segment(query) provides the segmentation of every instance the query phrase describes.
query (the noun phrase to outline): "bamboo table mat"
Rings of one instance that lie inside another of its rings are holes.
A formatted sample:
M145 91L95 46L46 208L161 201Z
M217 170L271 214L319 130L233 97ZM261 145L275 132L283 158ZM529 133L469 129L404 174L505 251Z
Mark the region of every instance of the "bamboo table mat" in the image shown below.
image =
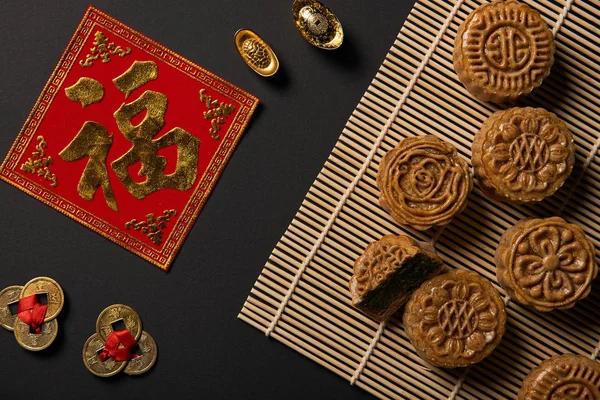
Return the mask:
M600 44L600 0L524 0L542 14L556 36L557 60L550 76L538 90L521 104L547 108L565 121L575 137L577 152L576 166L570 178L556 195L535 206L516 206L495 202L484 196L476 184L466 210L444 229L421 232L401 227L378 205L378 192L375 181L379 164L384 154L404 138L431 133L455 145L461 155L470 161L473 136L497 106L475 100L458 81L452 63L453 41L459 25L483 1L451 0L418 0L374 79L347 123L339 139L293 220L272 253L244 305L239 318L379 398L434 399L492 399L515 398L526 374L545 359L557 354L570 353L586 355L595 360L600 348L600 288L597 280L589 297L570 310L547 313L534 312L510 301L496 280L493 256L500 237L506 229L524 217L558 215L583 226L596 248L596 257L600 256ZM387 323L378 324L353 308L348 288L354 261L368 244L390 233L407 234L419 240L432 242L448 266L474 270L488 278L501 293L507 305L508 322L506 336L489 358L471 368L452 370L433 367L418 357L403 330L400 312Z

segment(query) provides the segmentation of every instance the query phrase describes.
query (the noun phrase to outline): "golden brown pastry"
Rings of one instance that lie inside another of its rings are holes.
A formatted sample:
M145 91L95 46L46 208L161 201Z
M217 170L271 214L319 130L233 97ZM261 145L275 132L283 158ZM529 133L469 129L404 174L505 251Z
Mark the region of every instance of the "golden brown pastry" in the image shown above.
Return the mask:
M495 200L516 203L536 202L554 194L571 174L575 160L575 147L572 134L567 127L556 115L541 108L528 107L497 111L488 118L475 136L472 148L472 163L476 177L483 192L489 197Z
M425 230L435 226L442 226L448 224L456 214L464 210L467 204L467 198L472 188L472 180L468 163L457 152L456 148L432 135L425 135L402 140L396 148L389 151L382 160L377 177L377 185L380 191L380 205L400 224L409 225L418 230Z
M504 303L499 294L489 281L472 271L454 270L447 273L439 275L428 281L415 291L405 308L403 319L405 331L418 354L424 359L432 364L443 367L465 367L479 362L489 355L500 342L505 330L506 316Z
M595 400L600 399L600 364L586 357L575 355L564 355L553 357L543 362L528 374L518 395L518 400Z
M385 235L381 240L369 244L364 253L356 261L354 265L354 274L349 282L349 286L352 297L352 304L372 318L378 321L385 321L392 315L406 302L412 291L427 279L441 272L443 268L443 262L429 244L418 242L406 236Z
M495 254L498 281L512 299L523 305L542 311L550 311L554 309L567 309L573 307L576 301L584 298L589 294L592 282L598 272L593 245L585 235L583 229L574 224L570 224L560 217L554 217L543 219L526 219L519 222L504 233Z
M526 5L513 0L488 3L476 8L459 27L454 44L453 59L454 67L460 81L464 84L468 91L480 100L498 103L513 102L527 95L540 85L549 74L554 61L555 48L553 34L539 12Z

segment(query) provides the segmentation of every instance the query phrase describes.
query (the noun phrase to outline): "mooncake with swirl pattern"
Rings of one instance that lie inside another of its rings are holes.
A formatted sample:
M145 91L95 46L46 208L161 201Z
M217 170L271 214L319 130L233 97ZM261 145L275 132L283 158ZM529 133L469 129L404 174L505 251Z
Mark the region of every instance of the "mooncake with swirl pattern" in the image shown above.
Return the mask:
M379 203L399 224L408 225L418 230L426 230L434 226L443 226L448 224L456 214L464 210L467 204L467 198L472 189L472 180L468 163L458 153L453 145L443 141L432 134L403 139L396 148L389 151L383 158L377 176L377 185L380 191Z

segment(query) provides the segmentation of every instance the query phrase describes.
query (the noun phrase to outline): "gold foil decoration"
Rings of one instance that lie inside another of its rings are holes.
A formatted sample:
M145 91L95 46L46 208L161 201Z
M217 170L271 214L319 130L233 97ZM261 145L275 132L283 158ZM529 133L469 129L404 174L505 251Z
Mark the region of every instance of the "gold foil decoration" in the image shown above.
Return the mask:
M82 77L72 86L65 89L65 93L70 100L81 103L83 108L91 104L101 102L104 96L104 88L101 83L94 79L86 77Z
M124 57L131 53L131 48L124 49L120 46L116 46L114 42L110 42L100 30L95 33L94 47L90 48L90 53L86 55L86 60L80 60L80 65L83 67L88 67L92 66L95 60L101 59L103 64L111 61L110 56L112 55L116 55L120 57Z
M138 221L137 219L133 219L125 224L126 229L134 228L136 231L140 231L151 239L154 244L159 245L162 243L163 230L166 228L166 222L170 221L171 217L177 215L177 211L173 209L163 211L163 216L155 218L155 214L151 213L146 215L146 221Z
M298 30L305 40L312 45L322 49L330 50L337 49L343 43L344 35L342 26L337 17L323 4L315 0L295 0L293 6L292 13L295 24Z
M160 93L152 91L146 91L136 100L130 103L122 105L114 114L118 126L122 133L133 145L129 151L112 163L112 167L118 177L132 195L140 200L149 194L161 189L172 188L181 191L189 190L193 185L197 176L198 160L198 153L200 140L179 127L173 129L156 140L151 140L164 126L164 117L167 107L167 97ZM172 145L177 145L177 159L175 172L169 175L163 174L166 167L166 158L158 155L158 150ZM128 168L139 161L142 165L138 175L148 177L144 182L138 183L131 178ZM131 119L145 110L147 112L142 122L136 126L131 123Z
M94 198L95 193L98 188L102 187L105 199L108 206L115 211L118 211L116 200L110 184L106 162L108 152L113 142L113 138L109 136L108 132L101 124L91 121L87 121L72 141L58 154L64 161L71 162L87 157L91 157L90 158L79 181L78 190L79 195L84 199L90 201Z
M226 118L235 111L235 107L231 104L226 104L223 102L219 103L218 100L213 100L211 95L206 95L206 89L201 89L199 93L200 95L200 99L206 106L208 110L203 113L204 120L211 120L211 128L208 130L213 140L220 140L218 133L220 130L220 125L224 124Z
M264 77L268 77L273 75L279 70L279 62L277 57L274 52L268 44L254 32L248 29L239 29L234 36L234 42L239 53L248 66L258 74Z
M118 89L125 94L126 98L135 90L147 83L158 78L158 68L155 62L151 61L135 61L128 70L118 77L112 80L113 82Z
M134 197L141 200L149 194L162 189L169 188L184 191L192 187L197 177L198 161L200 140L178 126L154 141L153 139L165 125L164 117L167 110L167 98L164 94L152 91L145 91L139 98L130 103L125 103L114 113L114 117L121 132L133 145L127 153L112 162L111 166L119 179ZM83 199L91 201L97 189L102 187L107 205L115 211L119 209L110 183L106 161L113 139L101 124L91 121L87 121L69 145L59 154L62 159L69 162L78 160L87 156L90 157L79 183L78 192ZM141 62L135 61L126 72L113 80L118 89L128 96L136 89L158 77L157 65L153 62ZM166 158L158 155L158 150L173 145L177 146L176 172L166 175L164 171L167 165ZM141 161L141 168L138 175L148 178L143 182L137 182L130 176L129 167ZM134 126L130 120L144 111L148 111L141 123ZM219 111L213 110L217 118L227 116L230 111L221 105ZM85 92L90 87L81 85L81 91ZM86 92L83 96L91 95Z
M37 151L33 151L31 156L21 166L21 171L32 173L44 178L47 181L51 182L50 186L54 188L57 186L57 179L56 174L52 173L49 166L53 164L53 158L50 156L46 156L45 150L47 144L43 136L37 136L38 143L36 146Z

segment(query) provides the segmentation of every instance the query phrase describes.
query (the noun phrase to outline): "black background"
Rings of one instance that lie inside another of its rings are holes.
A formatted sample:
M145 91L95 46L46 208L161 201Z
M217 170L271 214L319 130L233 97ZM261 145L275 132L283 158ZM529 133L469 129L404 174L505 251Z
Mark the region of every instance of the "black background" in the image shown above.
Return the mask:
M17 344L11 332L0 330L0 398L113 398L300 399L371 398L368 394L235 318L272 249L288 225L338 137L346 121L366 89L411 8L413 0L342 1L330 0L326 3L341 20L346 34L344 46L334 52L316 49L303 40L291 20L292 1L268 0L112 1L98 0L94 5L137 30L259 97L262 103L168 274L7 184L0 182L0 289L43 275L55 278L64 288L68 302L59 318L60 335L52 347L41 353L26 352ZM1 60L0 65L0 158L7 153L87 7L88 1L4 1L0 1ZM95 321L102 308L114 303L128 303L140 313L145 328L159 343L159 361L148 374L137 377L122 375L107 379L96 378L85 369L80 355L84 341L95 331ZM275 78L260 78L245 65L233 47L233 33L240 28L252 28L268 42L280 58L281 69Z

